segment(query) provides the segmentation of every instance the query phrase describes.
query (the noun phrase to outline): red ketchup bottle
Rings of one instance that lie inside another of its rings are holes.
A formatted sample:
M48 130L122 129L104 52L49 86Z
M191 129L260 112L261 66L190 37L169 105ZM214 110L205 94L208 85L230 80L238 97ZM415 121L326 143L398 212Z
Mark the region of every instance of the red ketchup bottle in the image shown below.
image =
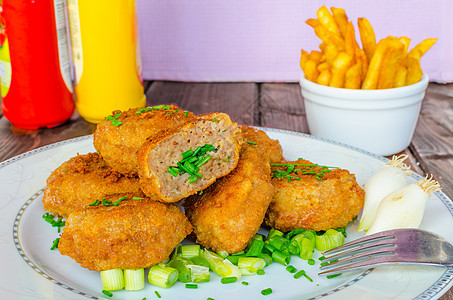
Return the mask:
M14 126L25 129L36 129L42 127L53 127L67 121L71 116L74 110L74 102L72 94L72 87L68 38L66 22L67 13L65 0L3 0L3 10L2 14L4 26L3 30L6 34L6 47L9 47L9 62L1 61L3 77L1 82L3 103L2 108L4 115ZM7 51L8 49L0 49L0 51Z

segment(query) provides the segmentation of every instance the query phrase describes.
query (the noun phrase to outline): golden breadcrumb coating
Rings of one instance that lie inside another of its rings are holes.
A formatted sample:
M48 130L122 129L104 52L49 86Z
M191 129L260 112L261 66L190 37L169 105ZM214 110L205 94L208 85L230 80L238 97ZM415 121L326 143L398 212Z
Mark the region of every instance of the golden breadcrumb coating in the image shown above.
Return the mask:
M278 140L270 139L268 135L264 131L245 125L240 126L244 142L249 143L249 142L256 143L257 148L261 150L264 155L264 158L268 159L271 163L278 162L284 160L282 148Z
M256 146L244 144L241 150L238 166L229 174L216 182L199 195L194 195L184 201L185 212L194 227L194 231L197 237L197 243L216 251L224 250L231 254L243 250L260 227L273 194L273 188L270 178L270 165L263 157L263 153Z
M314 175L310 175L290 174L300 178L301 180L292 179L289 181L286 179L272 178L272 183L275 189L274 196L266 214L266 224L272 228L287 232L297 228L312 229L316 231L334 229L346 226L359 212L362 209L364 201L364 192L357 183L355 176L348 171L343 169L333 169L323 176L321 181ZM304 159L292 162L281 162L284 163L299 163L312 164ZM272 170L284 170L279 166L272 166ZM322 168L315 168L314 171L319 172Z
M114 194L127 193L140 197L145 196L140 188L138 177L131 177L125 176L109 168L105 162L98 153L89 153L85 155L78 155L68 160L50 174L47 180L47 184L42 201L44 205L45 210L64 217L68 216L72 211L85 208L97 199L101 200L105 196Z
M179 208L173 205L162 203L148 199L140 200L123 200L119 206L98 206L72 212L68 218L59 242L58 249L62 255L68 255L83 267L92 270L100 271L118 268L127 269L146 268L161 262L167 258L175 247L192 231L192 226ZM115 201L115 199L108 197L106 198Z
M138 174L136 153L148 137L156 134L162 130L174 127L190 120L196 116L193 113L185 111L173 105L161 105L148 108L136 108L125 111L114 111L111 116L116 116L115 121L106 119L98 123L94 136L94 146L99 152L109 166L121 173L136 175Z

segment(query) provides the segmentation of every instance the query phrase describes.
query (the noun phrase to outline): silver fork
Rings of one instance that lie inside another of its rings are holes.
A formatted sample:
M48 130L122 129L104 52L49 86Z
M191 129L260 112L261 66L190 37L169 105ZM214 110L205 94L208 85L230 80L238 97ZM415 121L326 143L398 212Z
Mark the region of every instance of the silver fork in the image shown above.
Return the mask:
M424 265L446 267L453 267L453 245L438 235L430 232L418 229L396 229L373 234L360 238L333 249L324 252L324 257L322 265L319 275L331 275L353 270L368 269L382 265L393 265L397 264L414 265ZM329 263L324 266L324 262Z

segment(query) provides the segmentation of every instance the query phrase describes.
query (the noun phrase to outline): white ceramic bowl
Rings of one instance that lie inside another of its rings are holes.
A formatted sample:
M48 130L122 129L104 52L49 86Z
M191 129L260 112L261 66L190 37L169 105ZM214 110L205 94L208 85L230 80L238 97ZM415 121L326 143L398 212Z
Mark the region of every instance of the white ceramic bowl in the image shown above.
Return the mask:
M422 78L418 83L408 86L398 88L379 90L360 90L336 88L316 84L302 77L300 81L301 91L303 96L309 129L312 135L348 144L379 155L391 155L402 151L410 144L418 118L421 106L429 80L424 74Z

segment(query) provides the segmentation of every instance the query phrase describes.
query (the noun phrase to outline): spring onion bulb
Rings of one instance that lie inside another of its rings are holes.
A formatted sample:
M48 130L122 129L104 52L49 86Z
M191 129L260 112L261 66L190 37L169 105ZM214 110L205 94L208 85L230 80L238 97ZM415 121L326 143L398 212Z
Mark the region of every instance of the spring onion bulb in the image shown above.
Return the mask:
M316 239L315 246L318 251L326 251L335 248L344 244L345 237L342 233L336 230L332 229L328 229L324 234L319 236L317 234Z
M123 270L121 269L113 269L109 270L105 270L100 272L101 279L103 290L112 291L119 290L123 289L124 285L124 277Z
M409 167L403 162L408 156L404 154L399 156L393 156L391 160L387 164L382 166L377 173L376 173L368 179L364 186L365 196L364 206L358 229L360 231L368 231L372 224L375 218L377 209L382 199L390 193L399 189L407 185L407 178L409 174Z
M124 272L124 283L125 281L124 288L125 290L134 291L140 290L144 288L145 284L144 274L144 270L143 268L140 268L136 269L125 269Z
M387 230L403 228L418 228L422 220L427 200L430 194L441 189L438 182L432 179L432 174L430 177L426 177L414 183L408 185L386 196L381 202L378 207L375 220L367 233L367 235Z
M257 274L257 271L262 269L266 266L266 262L263 258L253 257L239 257L238 263L238 267L241 272L242 275L253 275Z
M149 270L148 277L148 281L150 284L164 288L169 288L174 285L177 280L178 280L179 274L178 270L172 267L167 266L163 264L159 264L152 266Z
M191 281L194 283L210 282L210 271L209 267L202 266L196 265L187 265L191 272Z

